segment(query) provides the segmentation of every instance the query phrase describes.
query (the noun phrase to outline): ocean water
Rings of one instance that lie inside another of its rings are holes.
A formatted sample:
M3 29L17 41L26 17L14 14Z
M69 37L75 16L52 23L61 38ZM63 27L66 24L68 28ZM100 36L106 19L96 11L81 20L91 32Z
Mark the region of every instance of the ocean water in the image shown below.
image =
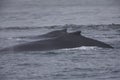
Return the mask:
M109 49L93 47L81 47L69 49L63 49L47 51L43 51L23 52L15 52L17 53L11 52L13 51L3 53L2 51L0 54L0 79L3 80L119 80L120 78L120 29L120 25L118 24L111 24L107 25L73 25L55 26L50 26L39 28L30 28L26 29L22 28L21 29L17 28L7 28L0 31L1 38L0 39L0 48L6 47L31 41L32 40L26 39L21 39L16 37L20 36L18 37L25 36L34 36L40 34L46 33L50 31L62 29L67 28L69 32L72 31L76 31L80 30L82 31L82 35L99 40L109 44L115 48L113 49Z
M65 29L66 27L68 32L77 31L82 31L82 35L91 38L102 41L114 47L114 49L110 49L94 47L81 47L69 49L64 49L45 51L22 52L17 52L15 53L11 51L9 52L0 52L0 80L120 80L120 23L120 7L118 6L95 6L97 7L91 6L86 6L88 7L82 6L44 6L42 7L38 5L36 1L32 6L32 0L31 0L31 4L27 5L19 5L19 0L16 0L16 4L12 5L8 5L8 7L5 7L1 10L0 15L0 49L10 46L14 45L28 42L33 40L35 39L22 39L17 37L30 36L34 36L44 34L51 31Z

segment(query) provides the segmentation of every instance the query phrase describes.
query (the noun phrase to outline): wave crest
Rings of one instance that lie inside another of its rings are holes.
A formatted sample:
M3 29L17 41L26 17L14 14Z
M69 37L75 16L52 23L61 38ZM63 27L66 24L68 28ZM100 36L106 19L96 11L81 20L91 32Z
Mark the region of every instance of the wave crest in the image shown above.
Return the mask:
M27 26L23 26L21 27L22 26L8 27L1 27L0 30L24 30L37 29L45 28L48 29L63 28L89 28L96 29L100 29L105 27L108 28L108 27L112 29L120 29L120 24L115 24L111 23L113 24L104 24L94 25L95 24L88 25L82 25L70 24L60 25L46 26L41 26L43 27L37 26L30 26L32 27Z

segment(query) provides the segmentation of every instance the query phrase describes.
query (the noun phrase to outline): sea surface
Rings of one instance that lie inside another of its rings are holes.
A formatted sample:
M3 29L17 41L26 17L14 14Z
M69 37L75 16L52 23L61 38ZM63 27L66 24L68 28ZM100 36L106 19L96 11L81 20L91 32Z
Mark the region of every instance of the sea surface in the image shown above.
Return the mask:
M38 5L36 5L37 3L33 5L25 5L19 6L19 2L15 4L17 5L9 5L9 7L6 7L1 10L0 15L0 49L18 44L29 42L36 40L36 39L19 38L19 37L28 36L32 36L41 35L47 33L51 31L64 29L66 28L68 32L78 31L82 31L81 35L91 38L101 41L102 41L114 47L114 49L101 48L97 47L84 47L86 46L76 48L66 49L62 49L46 51L42 51L22 52L15 52L17 53L12 52L12 50L9 52L0 52L0 80L120 80L120 23L120 7L118 6L101 6L93 7L86 6L88 7L82 6L50 6L42 7Z

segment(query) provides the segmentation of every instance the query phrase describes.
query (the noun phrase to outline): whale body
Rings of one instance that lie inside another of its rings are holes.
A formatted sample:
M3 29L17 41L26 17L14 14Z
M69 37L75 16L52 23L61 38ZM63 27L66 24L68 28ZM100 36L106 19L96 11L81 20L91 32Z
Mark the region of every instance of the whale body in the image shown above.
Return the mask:
M85 37L81 35L81 31L76 31L78 32L69 33L65 33L65 34L58 37L44 40L35 41L22 44L17 45L10 47L2 49L1 51L12 51L10 50L15 51L20 51L18 52L23 51L41 51L52 50L59 49L70 48L74 48L84 46L95 46L105 48L113 48L113 47L103 42L89 38Z

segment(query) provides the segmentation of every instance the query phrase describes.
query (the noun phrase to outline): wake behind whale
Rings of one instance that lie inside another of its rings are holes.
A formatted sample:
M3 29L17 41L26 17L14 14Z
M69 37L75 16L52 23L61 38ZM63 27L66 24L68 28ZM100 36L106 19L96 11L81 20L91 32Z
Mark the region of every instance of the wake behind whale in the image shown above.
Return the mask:
M113 48L113 47L103 42L89 38L85 37L81 35L81 31L76 31L78 32L68 33L67 32L61 35L62 34L59 34L60 36L54 38L43 40L35 41L22 44L17 45L2 49L1 51L11 51L11 50L16 52L17 50L17 52L24 51L41 51L52 50L59 49L70 48L74 48L84 46L95 46L105 48Z

